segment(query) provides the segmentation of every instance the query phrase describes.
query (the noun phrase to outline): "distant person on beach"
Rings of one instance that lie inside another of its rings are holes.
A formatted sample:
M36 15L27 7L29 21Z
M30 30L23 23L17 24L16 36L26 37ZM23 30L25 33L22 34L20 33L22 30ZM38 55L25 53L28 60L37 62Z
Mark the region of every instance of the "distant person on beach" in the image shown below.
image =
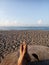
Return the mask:
M24 43L20 45L20 55L18 61L18 65L27 65L27 63L31 60L28 53L27 48L27 46L25 42L22 42Z

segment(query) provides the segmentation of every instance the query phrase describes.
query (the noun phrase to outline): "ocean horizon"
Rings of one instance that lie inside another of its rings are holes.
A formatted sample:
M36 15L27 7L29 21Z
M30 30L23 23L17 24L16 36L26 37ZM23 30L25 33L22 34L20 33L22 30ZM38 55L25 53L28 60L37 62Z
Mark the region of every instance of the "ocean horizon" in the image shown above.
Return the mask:
M7 27L0 26L0 30L48 30L49 32L49 27L44 26L46 27L42 26L44 27L37 26L39 27L33 27L29 26L27 27L21 26L23 27L19 26L20 27L12 26L5 26Z

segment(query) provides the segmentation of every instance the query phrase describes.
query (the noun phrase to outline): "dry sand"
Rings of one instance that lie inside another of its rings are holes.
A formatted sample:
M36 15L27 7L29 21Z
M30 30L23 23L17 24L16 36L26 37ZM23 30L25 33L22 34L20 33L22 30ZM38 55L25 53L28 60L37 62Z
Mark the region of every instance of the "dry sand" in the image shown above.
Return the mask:
M28 52L30 56L31 60L30 62L38 61L39 62L44 60L44 61L47 60L45 61L49 60L49 48L45 46L37 45L39 46L35 45L31 45L29 46L28 44ZM11 53L6 56L2 62L1 65L17 65L17 61L19 56L18 57L19 51L18 49L17 52ZM39 60L39 61L35 58L32 54L36 54L38 56ZM49 63L45 64L47 65L48 64L49 65ZM43 62L41 62L41 63L42 63ZM39 63L39 65L40 65L40 64Z
M32 45L31 49L33 50L31 52L33 51L33 52L35 52L37 48L37 52L36 52L39 58L39 60L43 60L43 59L49 59L49 56L48 56L49 55L49 50L48 49L49 49L49 31L31 31L31 30L30 31L28 30L28 31L0 31L0 62L2 62L6 58L7 55L9 58L10 56L8 56L9 54L13 56L12 54L15 53L16 50L16 53L17 53L17 51L19 48L21 42L25 40L27 44L30 46L30 45ZM38 60L33 57L33 61L35 59L35 61ZM46 54L44 55L43 52ZM39 45L42 45L42 46L39 46ZM43 46L46 46L46 47L43 47ZM14 56L17 54L14 54ZM14 60L16 57L14 57ZM33 45L35 45L35 47ZM32 48L33 47L33 49ZM48 49L47 48L48 47ZM30 55L32 55L30 54ZM37 46L36 46L37 45ZM29 48L30 48L30 47ZM45 51L46 50L46 51ZM48 54L48 55L47 54ZM12 57L13 58L13 57ZM11 62L11 61L10 61Z

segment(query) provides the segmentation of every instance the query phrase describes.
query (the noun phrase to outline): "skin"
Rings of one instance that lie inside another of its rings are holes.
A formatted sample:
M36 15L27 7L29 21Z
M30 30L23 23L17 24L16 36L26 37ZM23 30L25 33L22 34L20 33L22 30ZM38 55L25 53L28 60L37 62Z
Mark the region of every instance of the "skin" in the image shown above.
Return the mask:
M26 63L30 61L30 58L27 50L27 46L25 42L22 42L24 43L20 45L20 55L18 61L18 65L26 65L28 64Z

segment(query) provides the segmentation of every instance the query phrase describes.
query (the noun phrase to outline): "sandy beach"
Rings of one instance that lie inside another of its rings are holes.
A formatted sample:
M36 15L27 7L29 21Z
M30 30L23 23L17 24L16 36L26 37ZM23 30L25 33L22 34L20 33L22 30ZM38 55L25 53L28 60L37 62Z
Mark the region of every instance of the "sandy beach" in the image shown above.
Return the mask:
M21 30L14 31L10 30L12 31L0 31L0 64L2 61L7 55L16 51L19 49L20 43L21 43L25 40L28 46L29 45L40 45L44 46L49 47L49 31L41 31L39 30L40 31L27 30L22 31L24 30L19 31Z

